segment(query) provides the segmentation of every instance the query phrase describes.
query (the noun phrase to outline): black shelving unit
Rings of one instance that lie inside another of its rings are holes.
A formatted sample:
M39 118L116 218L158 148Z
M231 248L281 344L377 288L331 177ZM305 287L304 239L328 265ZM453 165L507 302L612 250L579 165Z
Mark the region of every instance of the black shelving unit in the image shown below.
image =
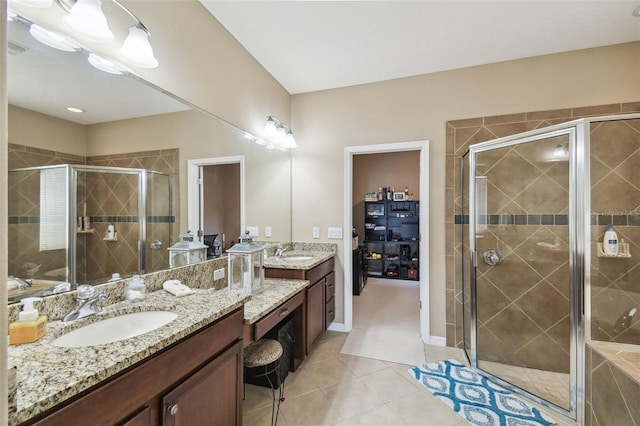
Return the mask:
M419 244L420 240L419 227L419 201L375 201L373 202L365 202L365 236L364 243L367 249L367 258L368 276L414 280L419 280Z

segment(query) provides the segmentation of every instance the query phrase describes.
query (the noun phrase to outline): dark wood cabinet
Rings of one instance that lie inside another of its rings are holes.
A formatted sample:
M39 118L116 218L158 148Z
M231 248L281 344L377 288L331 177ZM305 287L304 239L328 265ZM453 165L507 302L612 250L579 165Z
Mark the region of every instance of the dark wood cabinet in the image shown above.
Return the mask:
M91 425L95 424L137 426L164 424L198 426L223 425L241 425L242 347L244 308L239 308L221 319L195 332L158 353L95 386L24 424L46 425L50 426L80 424ZM178 407L169 411L172 404Z
M238 393L242 386L239 372L242 367L241 350L242 343L238 342L224 353L208 364L163 397L163 425L168 426L217 425L237 425L241 423L236 401Z
M309 280L310 284L305 291L305 340L304 345L308 354L323 333L329 326L335 317L335 300L334 296L335 290L334 258L333 257L308 270L271 268L265 269L265 277L270 278L296 279Z

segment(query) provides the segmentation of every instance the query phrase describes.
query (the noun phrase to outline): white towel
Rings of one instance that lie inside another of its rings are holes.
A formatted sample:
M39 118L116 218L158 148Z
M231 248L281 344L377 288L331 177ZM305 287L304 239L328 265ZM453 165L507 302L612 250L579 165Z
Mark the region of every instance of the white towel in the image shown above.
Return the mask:
M195 293L195 291L183 284L178 280L168 280L163 283L163 288L168 292L178 297L186 296Z

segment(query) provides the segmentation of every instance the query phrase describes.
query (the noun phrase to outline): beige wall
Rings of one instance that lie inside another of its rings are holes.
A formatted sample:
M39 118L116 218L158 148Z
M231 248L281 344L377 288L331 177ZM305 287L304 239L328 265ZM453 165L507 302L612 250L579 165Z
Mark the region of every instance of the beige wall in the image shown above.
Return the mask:
M240 166L238 162L234 164L215 165L203 167L204 209L204 234L219 234L217 241L223 244L223 234L225 235L226 247L222 246L223 250L231 246L241 234L240 223Z
M86 153L86 137L85 126L15 106L10 105L8 111L8 119L11 124L8 129L8 137L9 143L68 153L84 157Z
M640 96L640 42L507 62L358 86L292 96L292 126L296 131L299 148L293 151L293 214L293 241L311 241L311 226L340 226L343 221L344 147L351 146L430 139L430 197L429 202L430 224L430 266L431 336L445 336L445 208L445 122L451 119L632 101ZM339 253L336 293L342 295L343 282L341 270L345 258L340 244ZM342 296L337 301L336 322L343 321Z

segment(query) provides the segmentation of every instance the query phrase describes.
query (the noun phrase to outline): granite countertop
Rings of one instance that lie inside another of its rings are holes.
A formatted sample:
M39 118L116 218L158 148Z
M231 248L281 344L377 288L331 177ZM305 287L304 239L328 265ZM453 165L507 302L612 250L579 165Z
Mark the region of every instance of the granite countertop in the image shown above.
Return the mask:
M309 270L329 259L335 255L335 252L327 251L303 250L295 250L291 251L285 251L281 258L277 259L274 255L269 257L264 260L264 267L267 268L284 269Z
M9 414L9 425L16 425L58 404L161 350L240 307L251 297L241 293L230 294L226 288L221 290L206 290L194 289L195 294L178 298L162 290L148 294L145 301L136 303L120 302L107 306L104 312L70 323L54 321L47 324L47 335L35 343L8 347L8 364L17 366L17 412ZM61 335L71 330L102 319L122 314L151 310L169 310L179 315L173 322L140 336L112 343L81 348L63 348L54 346L50 343Z
M245 303L244 318L245 324L253 324L277 307L305 289L309 285L309 280L272 279L267 277L264 284L264 290L259 293L252 295L250 300Z

